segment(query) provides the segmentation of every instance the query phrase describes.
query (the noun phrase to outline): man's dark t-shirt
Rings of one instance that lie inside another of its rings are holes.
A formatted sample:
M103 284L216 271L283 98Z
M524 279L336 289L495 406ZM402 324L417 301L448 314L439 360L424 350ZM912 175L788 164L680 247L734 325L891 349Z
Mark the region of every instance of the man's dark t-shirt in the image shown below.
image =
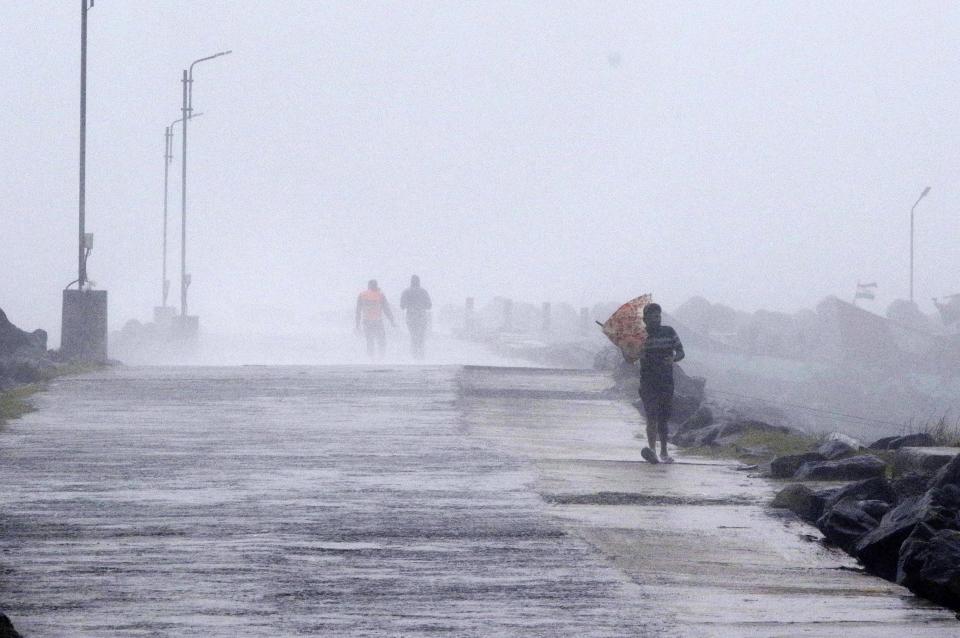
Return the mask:
M427 313L432 307L432 302L430 296L424 288L420 287L410 287L401 294L400 308L406 310L408 323L419 324L425 324L427 321Z
M640 358L641 374L641 392L673 392L673 354L678 351L682 352L682 345L676 332L672 327L660 325L656 330L648 329L648 335Z

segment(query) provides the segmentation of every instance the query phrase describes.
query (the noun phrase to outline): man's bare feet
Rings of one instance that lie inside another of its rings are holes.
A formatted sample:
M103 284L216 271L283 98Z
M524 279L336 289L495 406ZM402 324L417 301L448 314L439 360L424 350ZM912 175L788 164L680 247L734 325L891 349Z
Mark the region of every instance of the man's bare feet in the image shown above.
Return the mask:
M648 462L652 464L656 464L660 462L656 454L652 449L648 447L644 447L641 451L641 456Z

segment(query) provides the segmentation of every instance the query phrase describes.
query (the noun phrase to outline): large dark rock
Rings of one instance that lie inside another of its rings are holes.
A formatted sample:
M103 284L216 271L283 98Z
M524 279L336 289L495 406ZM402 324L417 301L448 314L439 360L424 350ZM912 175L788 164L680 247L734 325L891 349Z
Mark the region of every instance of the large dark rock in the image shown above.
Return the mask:
M938 445L930 433L920 432L897 437L888 443L886 449L891 450L895 450L904 447L933 447Z
M930 433L922 432L898 436L890 436L879 439L870 444L869 449L888 450L894 450L903 447L930 447L938 445Z
M877 527L862 537L857 543L853 553L871 571L889 580L895 580L897 572L897 563L902 544L920 523L926 524L935 530L960 528L960 487L949 485L947 487L931 489L922 496L904 500L884 516Z
M787 455L775 458L771 462L771 474L772 478L792 478L803 464L809 462L824 461L824 456L817 452L810 452L801 454Z
M920 496L927 491L931 479L929 475L915 472L911 472L892 480L891 486L896 496L897 503L909 498Z
M41 330L30 333L22 330L10 322L4 312L0 308L0 357L6 357L21 354L44 354L46 350L46 342L47 336L45 331Z
M796 483L788 485L776 495L770 507L790 510L803 520L812 523L821 517L824 509L824 503L829 493L815 492L805 485Z
M15 629L10 619L5 615L7 614L0 613L0 638L22 638L20 634Z
M701 405L691 416L680 425L677 431L678 435L689 431L698 430L713 424L714 422L713 412L709 406Z
M920 523L901 546L897 572L897 582L905 586L918 595L954 609L960 609L960 531L953 529L934 530L930 525Z
M829 461L833 461L851 456L857 453L859 450L847 442L840 439L829 439L817 446L817 452L824 458Z
M693 377L686 374L680 365L674 364L674 383L675 387L672 416L672 420L677 423L682 423L688 420L699 409L705 398L705 389L706 379L699 377Z
M817 520L816 525L829 541L848 552L852 552L857 541L879 525L879 519L890 509L890 505L884 501L874 500L857 500L849 497L842 499L825 511L823 515Z
M950 485L960 486L960 453L943 467L935 474L930 486L941 488Z
M880 450L886 450L889 444L893 441L899 438L901 438L897 435L884 437L875 441L868 446L869 449Z
M793 477L799 480L857 480L884 476L886 465L882 460L871 455L864 455L839 460L804 463Z
M705 427L679 432L673 437L673 442L677 445L683 447L698 447L712 445L722 428L723 423L715 423Z
M847 484L834 490L825 498L824 508L828 509L834 506L843 499L852 499L860 501L880 501L892 506L897 502L896 494L891 485L885 478L877 477Z
M914 447L902 447L894 451L892 463L894 476L898 476L913 472L931 476L953 460L960 452L960 448L954 447Z

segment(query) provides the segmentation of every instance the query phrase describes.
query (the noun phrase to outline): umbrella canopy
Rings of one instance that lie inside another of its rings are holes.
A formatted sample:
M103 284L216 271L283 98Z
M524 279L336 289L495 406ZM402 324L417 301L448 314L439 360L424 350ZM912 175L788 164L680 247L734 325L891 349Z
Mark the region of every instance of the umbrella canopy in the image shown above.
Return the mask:
M647 335L643 318L643 308L652 301L652 295L644 294L624 304L608 318L606 322L602 324L602 330L612 343L620 349L626 359L633 362L640 357Z

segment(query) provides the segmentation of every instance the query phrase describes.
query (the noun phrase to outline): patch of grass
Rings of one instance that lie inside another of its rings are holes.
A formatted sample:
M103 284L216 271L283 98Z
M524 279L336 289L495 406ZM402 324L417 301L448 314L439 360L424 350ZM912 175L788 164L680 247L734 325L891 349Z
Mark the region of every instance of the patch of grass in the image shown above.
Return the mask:
M29 400L30 396L46 388L46 383L60 376L89 372L104 368L103 364L75 363L68 363L44 370L40 374L40 381L23 385L4 392L0 392L0 426L11 420L19 418L35 409L33 405Z
M43 387L38 384L29 384L4 392L0 392L0 425L5 424L9 420L18 418L35 409L28 398Z
M721 446L703 446L684 449L685 453L703 457L718 459L729 459L733 458L745 463L757 463L766 462L780 456L804 453L816 448L817 440L816 436L795 432L781 432L761 430L748 430L732 444Z
M938 445L948 447L960 447L960 419L948 419L948 416L945 414L936 420L928 422L921 427L920 431L929 434Z

